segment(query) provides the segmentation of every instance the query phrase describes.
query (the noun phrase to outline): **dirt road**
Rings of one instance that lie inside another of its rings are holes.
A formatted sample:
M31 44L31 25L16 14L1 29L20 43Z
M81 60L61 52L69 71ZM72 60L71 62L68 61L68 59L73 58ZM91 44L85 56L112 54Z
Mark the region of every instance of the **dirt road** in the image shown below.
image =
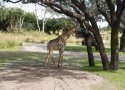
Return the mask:
M54 67L50 65L49 67L46 67L38 63L28 64L24 64L23 62L19 61L14 63L9 64L3 68L0 72L0 90L95 90L95 89L92 88L92 86L97 86L104 81L103 77L101 76L90 73L89 72L81 71L78 69L72 69L66 68L62 69ZM44 43L41 47L41 44L31 44L29 45L23 45L22 49L26 51L27 51L46 52L46 46ZM76 52L65 52L66 57L67 56L74 57L78 57L78 52L76 55ZM82 57L87 58L87 55L83 55L82 53L79 53L79 57ZM110 89L111 86L108 86L108 90L118 90L114 87ZM96 90L100 90L100 89L101 88L97 89ZM102 90L107 90L107 88L105 89ZM110 84L105 84L108 85ZM55 53L57 53L56 51ZM99 58L98 56L97 58Z

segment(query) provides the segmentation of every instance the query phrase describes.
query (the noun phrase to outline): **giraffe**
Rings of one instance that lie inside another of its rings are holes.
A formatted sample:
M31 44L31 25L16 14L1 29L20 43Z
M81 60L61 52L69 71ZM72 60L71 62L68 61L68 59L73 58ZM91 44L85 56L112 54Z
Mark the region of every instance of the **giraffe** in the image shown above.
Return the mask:
M47 52L48 50L47 54L46 63L47 64L49 59L51 58L49 57L52 57L53 53L54 50L58 50L59 52L59 58L58 63L58 67L60 67L60 63L62 68L63 55L64 49L66 45L66 40L74 33L76 29L74 28L77 26L75 26L69 29L68 30L68 31L63 33L56 38L52 40L49 41L47 45ZM54 62L53 57L52 59L54 63L55 65L55 62Z

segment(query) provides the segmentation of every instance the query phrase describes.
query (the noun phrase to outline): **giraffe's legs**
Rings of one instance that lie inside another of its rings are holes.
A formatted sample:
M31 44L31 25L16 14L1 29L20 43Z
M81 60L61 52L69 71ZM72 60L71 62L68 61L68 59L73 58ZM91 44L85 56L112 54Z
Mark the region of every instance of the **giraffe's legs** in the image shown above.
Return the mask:
M60 65L61 55L61 51L59 49L59 57L58 64L58 68Z
M59 56L58 65L59 68L60 64L61 62L61 69L62 67L63 54L63 50L59 50Z
M48 62L48 61L52 55L52 51L50 50L48 50L46 61L46 65Z
M63 50L61 53L61 68L63 68L62 61L63 63Z
M52 60L55 66L55 62L53 58L53 51L51 55L52 59Z
M49 50L48 48L48 51L46 61L46 67L48 62L48 61L51 57L52 59L52 60L55 66L55 61L53 59L53 50Z

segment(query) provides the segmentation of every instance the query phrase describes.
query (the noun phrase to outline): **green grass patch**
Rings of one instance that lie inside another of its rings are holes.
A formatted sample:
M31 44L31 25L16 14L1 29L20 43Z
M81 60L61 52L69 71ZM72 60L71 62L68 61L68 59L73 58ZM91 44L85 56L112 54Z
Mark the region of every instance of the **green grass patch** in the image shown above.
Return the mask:
M113 83L120 88L117 90L124 90L125 86L125 77L124 79L125 73L125 62L120 62L120 63L119 67L120 65L119 70L113 71L104 71L102 68L101 62L100 61L96 61L96 66L94 67L83 66L82 68L84 71L88 71L102 76L107 80L112 83Z
M39 53L34 52L30 52L16 51L0 51L0 65L2 68L5 64L6 66L6 63L11 63L15 62L20 61L24 63L27 63L28 61L28 63L33 61L34 62L38 62L42 63L46 60L44 60L45 58L45 54L40 53L38 52Z
M70 51L81 52L87 52L87 49L85 45L81 45L77 44L73 45L75 44L69 44L71 45L67 45L65 48L66 51ZM111 49L110 48L106 48L105 51L108 53L106 54L110 54L111 53ZM96 51L94 46L93 48L92 46L93 52L94 53L99 53L99 51ZM125 52L119 52L119 54L125 56Z
M69 51L82 52L86 52L86 46L78 45L74 45L76 46L66 46L65 50L68 51Z

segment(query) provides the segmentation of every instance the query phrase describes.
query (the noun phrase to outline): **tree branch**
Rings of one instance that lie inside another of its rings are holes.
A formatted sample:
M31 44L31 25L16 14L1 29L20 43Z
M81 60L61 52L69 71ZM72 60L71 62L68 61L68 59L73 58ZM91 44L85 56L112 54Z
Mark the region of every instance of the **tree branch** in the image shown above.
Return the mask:
M50 6L50 9L51 7L54 11L62 14L61 10L60 10L53 6Z
M112 1L113 0L106 0L108 8L109 8L110 12L111 23L112 21L113 23L116 19L115 6Z
M98 10L105 18L107 22L111 25L111 23L110 19L107 14L105 10L101 8L101 7L98 2L98 0L96 0L96 5Z
M86 20L89 20L90 21L92 26L95 27L96 30L98 30L98 27L94 18L89 12L86 8L85 1L84 0L81 2L80 2L76 0L71 0L73 4L81 10L85 15Z
M117 11L115 12L119 11L119 10L121 7L121 0L116 0L117 7Z
M4 0L4 1L14 3L18 3L22 1L20 0L16 1L8 0Z
M120 6L122 6L118 9L117 14L117 20L120 21L122 14L125 8L125 0L122 1Z
M81 15L82 15L82 14L78 8L76 8L73 4L69 5L75 10L75 12Z
M83 17L80 14L78 14L71 11L72 11L65 8L64 7L57 3L55 3L51 1L48 1L48 0L41 0L44 4L48 5L50 7L54 8L56 11L60 10L59 13L62 13L74 18L81 19L82 21ZM52 7L53 5L54 7ZM56 9L54 7L56 7ZM60 11L61 11L61 12Z

